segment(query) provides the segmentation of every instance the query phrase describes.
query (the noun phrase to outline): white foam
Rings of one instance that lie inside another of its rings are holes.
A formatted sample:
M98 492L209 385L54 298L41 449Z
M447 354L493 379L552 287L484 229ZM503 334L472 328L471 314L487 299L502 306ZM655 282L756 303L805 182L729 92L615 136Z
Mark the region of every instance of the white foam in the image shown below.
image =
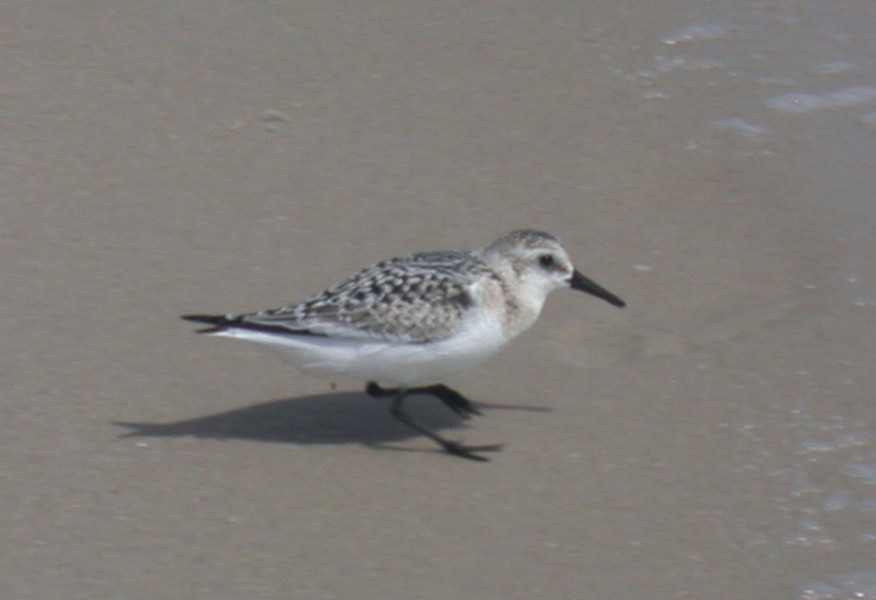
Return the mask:
M730 32L728 27L719 23L697 23L688 26L663 38L661 41L665 44L670 45L686 42L698 42L716 40L727 36Z
M766 106L778 111L794 113L804 113L824 109L833 109L860 106L876 102L876 87L854 86L823 94L814 94L798 92L781 95L770 98L765 101Z

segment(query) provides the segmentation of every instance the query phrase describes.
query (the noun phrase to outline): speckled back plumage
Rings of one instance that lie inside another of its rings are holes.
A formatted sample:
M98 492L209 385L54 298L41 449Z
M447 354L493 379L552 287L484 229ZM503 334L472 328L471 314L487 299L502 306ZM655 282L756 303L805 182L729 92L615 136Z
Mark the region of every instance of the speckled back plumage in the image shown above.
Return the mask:
M476 280L493 274L477 253L470 251L444 251L419 253L387 260L370 267L314 296L299 303L240 317L244 323L263 326L296 333L308 333L318 335L341 335L352 338L377 338L393 342L423 342L440 340L453 333L461 317L475 303L466 287Z

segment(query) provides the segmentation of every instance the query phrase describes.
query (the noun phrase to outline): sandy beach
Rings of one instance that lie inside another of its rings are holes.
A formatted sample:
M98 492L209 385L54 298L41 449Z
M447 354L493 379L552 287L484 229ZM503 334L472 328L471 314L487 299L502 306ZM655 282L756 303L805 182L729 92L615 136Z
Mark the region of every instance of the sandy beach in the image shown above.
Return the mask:
M800 2L633 2L249 3L219 2L25 3L1 9L0 230L0 374L5 388L0 407L0 597L12 599L421 599L643 598L654 599L777 598L828 600L876 596L876 202L876 8L861 0L830 7ZM479 404L485 415L462 422L433 399L411 402L411 411L449 437L506 446L484 464L452 458L391 418L383 401L365 396L361 382L309 378L252 345L197 336L179 314L257 311L303 298L380 259L420 250L481 247L507 231L527 227L546 230L561 238L579 269L627 301L624 311L576 292L556 292L536 326L493 360L446 382Z

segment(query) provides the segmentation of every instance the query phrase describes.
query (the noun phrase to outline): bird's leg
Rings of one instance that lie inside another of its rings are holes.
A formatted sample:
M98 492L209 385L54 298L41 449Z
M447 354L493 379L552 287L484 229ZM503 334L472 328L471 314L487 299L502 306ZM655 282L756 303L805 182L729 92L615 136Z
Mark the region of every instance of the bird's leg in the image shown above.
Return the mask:
M430 394L436 397L440 400L449 408L462 417L467 418L471 415L481 415L480 410L469 400L461 394L452 389L442 384L412 388L407 389L407 394ZM369 382L366 388L366 392L373 397L384 397L397 394L400 389L391 389L381 388L376 382Z
M365 390L367 394L375 398L384 397L397 394L400 390L398 389L389 389L380 387L376 382L368 382Z
M474 409L470 402L461 395L447 387L442 385L436 385L423 388L403 389L385 389L371 381L365 389L367 395L378 398L395 395L389 410L394 417L412 429L426 436L451 454L472 460L487 461L485 457L475 454L475 452L494 452L502 449L502 444L491 444L483 446L468 446L442 437L409 415L403 407L406 396L411 393L426 393L434 395L460 415L460 407L467 404L470 409Z
M453 411L462 416L467 418L471 415L481 415L480 410L468 399L461 394L449 387L441 384L417 388L408 391L411 393L426 393L434 395Z
M472 460L481 461L488 461L488 459L477 454L474 452L493 451L497 451L501 449L503 445L467 446L457 442L445 439L427 428L414 419L403 410L403 403L408 391L403 389L400 389L390 408L391 413L402 422L420 433L428 437L440 445L446 451L451 454Z

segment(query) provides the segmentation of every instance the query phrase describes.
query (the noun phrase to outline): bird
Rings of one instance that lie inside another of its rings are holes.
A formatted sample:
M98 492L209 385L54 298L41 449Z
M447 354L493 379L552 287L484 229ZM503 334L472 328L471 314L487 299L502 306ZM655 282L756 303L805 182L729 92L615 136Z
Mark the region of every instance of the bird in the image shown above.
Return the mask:
M305 373L348 376L365 382L365 392L374 398L391 397L390 412L396 419L432 440L449 454L474 461L488 461L482 453L502 450L503 444L469 445L441 436L410 415L403 406L409 395L432 395L462 418L481 414L475 403L441 382L444 378L471 368L496 352L535 323L550 293L563 287L584 292L622 309L626 302L578 271L560 241L548 232L527 229L510 232L482 249L421 252L381 261L307 299L277 308L242 314L185 314L180 318L208 325L195 333L239 339L260 344L296 364Z

